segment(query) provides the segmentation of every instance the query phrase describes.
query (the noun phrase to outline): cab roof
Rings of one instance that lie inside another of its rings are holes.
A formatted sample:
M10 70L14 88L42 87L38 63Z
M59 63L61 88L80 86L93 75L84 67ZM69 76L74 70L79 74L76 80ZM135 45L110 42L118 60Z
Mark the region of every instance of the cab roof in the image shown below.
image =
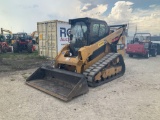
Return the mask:
M89 23L93 22L97 22L106 23L106 21L93 18L86 17L84 18L79 18L73 19L69 19L69 24L74 24L75 22L79 22L80 21Z

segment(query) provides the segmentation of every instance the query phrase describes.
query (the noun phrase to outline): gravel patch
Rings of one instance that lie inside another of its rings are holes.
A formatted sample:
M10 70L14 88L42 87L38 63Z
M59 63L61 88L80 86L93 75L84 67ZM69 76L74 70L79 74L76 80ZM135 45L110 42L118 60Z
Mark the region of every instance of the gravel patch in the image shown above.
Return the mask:
M126 70L125 75L113 81L103 85L96 88L90 88L88 93L84 95L78 97L69 102L64 102L58 99L44 93L26 85L24 80L33 73L37 69L31 69L19 71L11 72L6 72L0 73L0 120L89 120L87 119L94 120L158 120L160 117L160 56L152 57L148 59L136 58L128 58L126 55L125 60L126 66Z

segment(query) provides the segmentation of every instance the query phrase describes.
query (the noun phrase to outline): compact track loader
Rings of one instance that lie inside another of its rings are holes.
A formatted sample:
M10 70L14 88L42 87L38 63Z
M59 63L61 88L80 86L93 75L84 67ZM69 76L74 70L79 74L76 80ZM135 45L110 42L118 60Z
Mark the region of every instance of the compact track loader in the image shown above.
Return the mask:
M88 18L80 18L76 19L72 19L68 21L71 25L70 44L64 46L55 59L55 66L43 66L36 70L26 81L27 84L51 95L61 99L65 101L68 101L75 97L88 92L88 86L95 87L110 81L119 77L123 75L125 71L125 64L123 58L125 43L125 30L127 25L120 25L108 26L106 22L101 20L94 19Z

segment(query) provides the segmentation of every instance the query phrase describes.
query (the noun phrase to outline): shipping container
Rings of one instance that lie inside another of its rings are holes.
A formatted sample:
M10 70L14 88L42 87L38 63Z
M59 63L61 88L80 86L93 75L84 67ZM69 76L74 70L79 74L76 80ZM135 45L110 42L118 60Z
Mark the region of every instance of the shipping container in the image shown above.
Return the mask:
M53 20L51 21L37 22L37 29L39 37L39 44L38 48L39 50L39 54L40 56L44 56L51 59L54 59L58 53L59 51L60 53L60 51L64 45L69 44L69 40L70 28L71 27L69 23L67 22L57 20Z

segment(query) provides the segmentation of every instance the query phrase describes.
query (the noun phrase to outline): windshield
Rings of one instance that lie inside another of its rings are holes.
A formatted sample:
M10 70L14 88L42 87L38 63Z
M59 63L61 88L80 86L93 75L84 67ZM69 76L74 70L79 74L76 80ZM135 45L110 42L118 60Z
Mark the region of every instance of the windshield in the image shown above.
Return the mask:
M81 47L85 46L86 44L87 46L87 25L83 22L76 22L71 28L71 33L73 36L72 40L71 41L71 45L72 43L76 51Z
M5 40L5 36L1 35L0 36L0 42L4 42Z
M87 31L87 27L84 22L78 22L72 27L71 32L72 35L73 33L73 38L77 39L81 39L82 40L84 36L83 34Z
M150 41L151 38L150 37L148 34L136 34L134 37L134 41L137 42L143 42L145 40Z
M22 37L21 38L26 36L24 35L26 34L18 34L18 37Z

